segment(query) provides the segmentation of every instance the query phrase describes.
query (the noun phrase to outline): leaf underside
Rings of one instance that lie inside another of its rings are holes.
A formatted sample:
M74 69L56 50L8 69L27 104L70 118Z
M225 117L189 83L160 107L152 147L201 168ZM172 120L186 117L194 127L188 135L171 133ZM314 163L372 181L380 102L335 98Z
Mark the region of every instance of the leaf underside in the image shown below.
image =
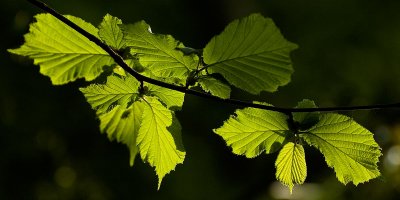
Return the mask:
M377 177L381 175L377 167L377 163L381 154L380 148L374 139L372 133L358 124L350 118L346 116L338 114L324 114L320 116L320 121L313 127L301 134L300 135L307 143L319 149L324 156L328 166L333 168L339 181L345 184L352 182L356 185Z
M219 73L231 84L243 90L253 94L258 94L262 91L275 92L279 86L287 84L293 71L289 53L297 47L296 45L287 41L282 35L271 19L265 18L259 14L253 14L245 18L231 22L220 35L216 36L208 43L204 49L204 61L208 66L209 73Z
M124 144L129 148L130 152L130 165L133 166L135 158L138 152L138 148L136 144L136 140L141 122L142 121L143 105L135 101L129 108L124 108L119 105L115 106L110 112L99 115L100 123L100 129L102 133L107 133L109 140L115 140Z
M99 33L98 33L100 37L105 43L113 48L118 50L124 48L125 46L125 42L123 38L123 33L119 26L120 25L122 24L122 20L119 19L108 14L103 18L102 22L99 26Z
M285 185L289 187L291 194L294 184L303 184L306 178L307 174L307 170L304 149L302 145L293 143L294 142L288 142L280 151L275 163L276 171L276 178Z
M149 84L144 85L149 89L145 95L140 96L138 90L140 83L131 76L121 77L115 75L109 76L105 84L93 84L85 88L81 88L81 92L85 95L92 108L96 110L100 120L100 128L103 133L107 133L110 140L115 140L127 145L130 150L131 155L130 164L134 165L134 160L138 152L139 152L143 161L148 162L151 166L155 167L159 180L159 187L164 176L174 169L176 165L182 163L185 157L185 153L181 139L181 127L174 114L175 113L167 108L181 108L185 94Z
M114 67L105 83L95 84L80 89L100 119L100 131L107 134L108 138L127 145L130 151L130 165L134 164L135 157L139 153L143 161L148 162L157 171L159 188L164 176L175 169L176 165L182 163L186 155L182 142L180 125L173 110L180 110L184 101L184 93L145 83L142 91L139 95L140 83L132 76L121 71L110 56L98 46L79 33L49 14L37 14L35 23L31 24L29 33L25 35L25 43L19 48L8 51L12 53L32 58L35 64L40 65L40 72L49 77L54 85L64 84L80 78L90 81L99 76L108 65ZM329 167L333 168L339 181L345 184L352 182L356 185L370 180L381 175L376 165L381 154L379 145L374 141L372 133L348 117L340 114L300 113L293 113L294 128L288 124L288 116L282 113L254 108L243 108L236 111L220 128L214 129L215 133L221 136L232 149L233 153L251 158L258 156L263 152L272 153L281 149L275 163L277 179L292 190L294 184L301 184L305 181L307 174L304 151L301 140L318 149L324 156ZM265 18L259 14L253 14L248 17L231 22L222 33L211 40L204 49L203 57L207 68L207 74L220 73L228 83L252 94L258 94L263 91L274 92L278 87L288 83L293 70L289 54L298 46L287 41L269 18ZM123 25L120 19L107 14L98 29L79 18L65 15L70 20L116 50L129 48L131 54L126 60L132 68L152 78L183 85L189 74L200 67L199 58L195 53L184 53L181 49L192 50L170 36L152 33L149 25L143 21L130 25ZM231 91L229 86L213 77L202 74L198 80L198 85L206 91L223 99L228 99ZM304 100L298 104L297 108L316 108L314 101Z
M184 53L176 48L184 47L180 42L176 40L170 35L155 34L151 32L150 26L143 21L141 21L134 24L125 25L121 26L124 33L124 38L126 42L126 46L131 48L131 54L137 55L141 64L148 69L155 75L159 77L172 77L184 80L187 78L189 71L197 68L198 62L197 56L193 55L184 55Z
M39 14L35 16L37 21L30 26L29 33L25 35L25 43L18 49L8 50L12 53L24 56L28 56L34 60L34 64L40 65L40 72L49 77L54 85L61 85L75 80L79 78L85 78L88 82L99 76L103 71L104 66L108 66L114 63L113 59L102 49L94 43L56 18L49 14ZM91 34L98 36L98 29L79 18L66 15L67 18Z
M181 92L162 87L156 85L150 84L144 84L148 87L149 93L149 95L153 95L160 99L160 101L166 105L166 107L172 110L180 110L183 104L185 94Z
M138 94L139 87L140 83L133 77L129 75L129 76L123 78L116 76L108 76L106 84L93 84L85 88L81 88L80 90L85 96L87 100L92 106L93 109L97 110L97 113L100 114L108 112L112 106L116 105L120 105L126 108L126 106L134 101Z
M145 97L143 102L144 106L142 120L137 139L137 143L142 159L149 163L150 165L155 167L156 172L159 178L159 188L164 176L174 169L177 164L183 163L186 154L182 147L183 145L175 143L181 141L180 139L175 139L174 137L180 136L180 128L177 128L167 129L173 125L173 113L162 105L155 97ZM169 132L174 130L174 133Z
M333 168L339 181L345 184L352 182L356 185L370 180L379 176L380 174L377 163L381 154L380 148L374 139L372 133L348 117L340 114L300 113L293 113L294 121L300 125L296 128L310 127L306 130L298 129L294 129L289 125L288 116L281 113L259 109L250 108L236 110L235 115L231 116L220 128L214 130L215 133L223 137L229 147L231 145L233 153L251 158L258 156L262 152L271 153L281 149L275 164L277 170L276 175L277 179L287 186L288 186L291 192L294 185L304 183L307 174L304 149L301 144L303 139L308 144L317 148L324 156L329 167ZM312 100L302 100L296 108L313 107L317 107Z
M249 158L255 157L265 151L267 154L272 153L280 149L284 143L289 129L286 122L287 116L281 113L253 108L247 108L235 111L235 116L231 116L228 120L224 122L223 126L214 130L215 133L223 137L229 147L231 145L233 153L240 155L244 155Z
M301 130L306 130L310 128L318 122L319 120L320 113L318 112L296 112L298 113L293 113L293 120L298 123L300 131ZM317 108L316 104L311 100L305 99L298 103L298 105L294 108Z
M220 81L212 77L204 76L206 77L201 77L198 81L199 84L204 91L209 92L213 95L219 97L223 99L228 99L230 96L231 88L227 85Z

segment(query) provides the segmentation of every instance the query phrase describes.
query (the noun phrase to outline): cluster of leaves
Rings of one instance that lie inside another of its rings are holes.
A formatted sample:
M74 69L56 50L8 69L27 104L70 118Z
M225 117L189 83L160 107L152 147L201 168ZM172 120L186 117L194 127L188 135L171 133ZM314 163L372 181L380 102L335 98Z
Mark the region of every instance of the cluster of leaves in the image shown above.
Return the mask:
M303 144L304 142L319 149L324 156L328 165L335 170L337 178L344 184L352 182L356 185L374 178L378 177L380 173L376 165L379 160L380 152L380 148L373 138L373 135L366 129L347 116L331 113L326 114L314 113L294 113L292 117L278 112L252 108L246 108L241 110L237 110L234 116L227 120L222 127L213 131L225 139L228 145L232 147L233 153L251 158L258 156L264 151L268 154L280 150L275 164L276 170L276 178L292 190L294 184L301 184L305 181L307 173ZM297 108L309 108L316 107L313 101L309 100L304 100L298 103Z
M115 140L128 146L131 155L130 162L132 166L137 155L155 169L159 179L158 188L164 176L174 169L177 164L183 163L186 154L181 139L181 126L174 113L182 108L184 100L184 93L139 81L122 69L104 50L76 31L49 14L37 14L35 23L31 24L29 33L25 35L25 42L20 48L8 50L12 53L32 58L35 64L40 65L40 72L49 77L54 85L66 84L79 78L97 82L80 89L100 119L100 131L107 134L109 140ZM204 49L198 50L186 47L170 35L155 34L144 20L133 24L124 25L120 19L107 14L97 28L77 17L65 16L86 31L97 37L120 54L131 68L145 76L165 82L207 92L222 99L230 98L231 85L253 94L258 94L263 91L274 92L279 87L288 83L293 70L289 54L298 47L284 38L271 19L256 14L231 22L222 33L211 39ZM329 166L333 167L339 180L345 184L349 182L356 184L367 181L380 175L377 165L380 150L371 133L348 117L337 114L303 113L284 113L253 108L244 108L236 111L221 127L213 131L219 135L232 147L233 153L251 158L258 156L264 151L268 154L280 150L276 163L276 178L290 188L305 181L307 174L303 142L315 147L324 155ZM304 100L297 107L315 107L314 101ZM101 74L105 74L106 80L97 79Z

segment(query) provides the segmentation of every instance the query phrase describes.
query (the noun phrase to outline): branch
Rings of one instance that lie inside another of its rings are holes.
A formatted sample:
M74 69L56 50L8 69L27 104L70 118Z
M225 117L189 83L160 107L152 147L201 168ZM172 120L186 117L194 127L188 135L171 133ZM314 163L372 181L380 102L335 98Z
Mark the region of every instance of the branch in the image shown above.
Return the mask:
M128 66L120 55L107 45L95 36L89 33L59 13L42 2L37 0L26 0L39 8L49 13L76 31L84 36L88 39L93 42L104 50L113 58L116 63L120 66L128 73L134 77L141 82L145 82L187 94L189 94L224 103L245 107L250 107L273 111L274 111L290 115L291 113L300 112L324 112L343 111L366 110L380 109L395 108L400 108L400 103L386 104L381 104L360 106L338 107L305 108L291 108L277 107L258 104L253 103L234 99L222 99L218 97L205 93L186 88L187 87L172 84L164 82L144 76L134 70Z

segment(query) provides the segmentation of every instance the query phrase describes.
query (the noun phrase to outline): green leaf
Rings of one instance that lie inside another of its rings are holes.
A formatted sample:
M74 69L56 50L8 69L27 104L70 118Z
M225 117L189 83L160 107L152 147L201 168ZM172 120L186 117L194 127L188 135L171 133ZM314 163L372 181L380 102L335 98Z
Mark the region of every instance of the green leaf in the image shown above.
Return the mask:
M259 14L253 14L245 18L236 20L229 24L221 34L211 39L204 49L204 61L208 66L208 72L221 74L229 83L252 94L257 94L263 91L267 91L272 92L277 90L278 86L282 86L288 83L293 70L289 54L293 50L297 48L295 44L288 42L282 35L271 19L265 18Z
M137 59L133 58L129 58L124 60L125 64L126 64L131 68L137 72L143 74L141 75L147 76L151 78L153 78L151 75L151 73L148 73L149 71L142 67ZM119 65L115 65L113 69L113 72L121 76L128 76L126 75L130 73L128 73Z
M272 153L280 149L285 142L288 134L287 116L281 113L259 109L251 108L244 108L246 109L236 110L235 116L231 116L228 120L224 122L223 126L214 130L215 133L223 137L227 144L227 145L232 147L234 153L240 155L244 155L249 158L256 157L264 151L267 153Z
M85 78L88 82L99 76L103 71L103 67L114 63L113 59L102 49L79 33L49 14L38 14L35 17L38 22L31 24L29 33L25 35L25 42L20 48L9 50L12 53L24 56L28 56L34 60L34 64L40 65L40 72L49 77L54 85L61 85L75 80L79 78ZM93 35L97 36L98 31L95 27L79 18L71 16L65 16L70 20Z
M103 133L106 132L110 140L116 139L117 141L125 144L129 147L131 154L130 164L133 165L135 156L139 150L143 160L147 162L152 166L156 168L156 172L159 178L159 187L164 176L176 167L176 165L183 162L185 155L181 138L181 127L173 112L164 106L158 99L164 102L167 106L172 107L182 106L184 96L180 93L155 86L147 84L149 90L145 95L154 95L155 97L148 96L138 97L138 90L139 84L133 77L129 76L121 78L116 76L109 76L106 84L100 85L92 85L86 88L81 89L88 101L97 112L100 120L100 128Z
M123 68L121 66L117 65L113 68L113 73L117 74L118 75L123 77L127 76L127 74Z
M293 118L299 125L300 130L306 130L310 128L318 122L319 120L320 113L318 112L296 112L298 113L293 113ZM317 108L317 107L314 102L314 101L306 99L302 100L304 101L299 102L296 108Z
M144 105L139 102L134 102L130 107L126 109L119 105L115 106L110 112L103 114L99 115L100 123L100 129L102 133L107 133L109 139L111 140L116 139L117 141L127 145L130 150L130 165L133 166L135 158L138 152L138 148L136 144L136 140L141 122L143 110Z
M175 137L180 137L180 133L176 133L176 131L180 131L180 126L172 124L177 120L173 120L173 113L164 106L154 97L149 97L145 96L143 102L144 106L142 118L142 122L137 139L137 143L142 159L144 160L154 167L159 178L158 187L159 188L164 176L174 169L177 164L183 163L186 154L181 144L176 144L182 140Z
M151 84L146 84L144 85L148 87L148 94L146 95L153 95L157 97L161 102L165 104L167 108L174 110L180 110L183 104L184 100L184 93L166 88Z
M105 15L103 20L99 26L99 33L98 33L101 39L108 45L115 49L121 49L125 47L125 42L123 39L123 33L119 26L121 23L122 25L122 20L119 19L108 14L106 15Z
M275 163L276 171L276 177L280 182L289 187L291 194L294 184L303 184L306 178L307 174L307 170L305 157L305 153L302 145L293 143L294 142L289 142L282 148L279 154Z
M128 75L128 76L122 78L117 76L108 76L106 84L93 84L85 88L81 88L80 90L85 96L87 100L91 105L93 109L97 110L97 114L99 115L101 132L107 133L109 139L112 140L116 139L117 141L127 145L130 150L131 157L130 164L132 166L138 150L136 143L136 140L141 122L141 118L143 110L143 105L139 102L135 101L138 95L139 82L133 77Z
M213 95L219 97L223 99L228 99L230 96L231 88L227 85L220 81L214 78L206 76L205 76L198 79L198 82L202 89L206 91L206 92L210 92Z
M153 85L147 84L148 90L145 96L139 98L138 93L139 82L130 75L126 77L111 76L107 78L107 83L102 85L90 85L89 87L81 89L88 101L97 112L100 120L100 128L103 133L106 132L110 140L116 139L117 141L125 144L129 147L131 154L130 164L133 165L138 149L143 160L147 162L152 166L156 168L156 172L159 178L159 187L164 176L176 167L176 165L183 162L185 155L181 138L181 127L173 112L164 106L158 99L162 101L170 108L182 106L183 100L183 94ZM154 97L150 96L146 95L154 95Z
M106 84L93 84L85 88L81 88L80 91L83 93L87 100L91 105L93 109L97 110L97 113L100 114L105 113L110 110L111 107L116 104L123 105L125 109L129 104L129 103L133 103L138 94L138 88L140 84L135 78L131 76L127 76L123 78L116 76L108 76Z
M352 182L356 185L377 177L381 174L380 173L377 167L377 163L381 154L379 145L374 140L372 133L348 117L340 114L322 114L320 118L319 122L313 127L301 134L300 135L307 143L319 149L324 156L328 166L333 168L339 181L345 184Z
M190 70L196 69L198 64L198 57L195 55L184 55L184 53L176 48L183 48L184 46L170 35L153 34L150 27L145 21L141 21L134 24L126 25L121 26L124 33L124 38L126 41L126 45L131 48L131 53L136 54L139 58L139 62L145 67L149 68L155 76L164 77L172 77L182 79L186 79Z

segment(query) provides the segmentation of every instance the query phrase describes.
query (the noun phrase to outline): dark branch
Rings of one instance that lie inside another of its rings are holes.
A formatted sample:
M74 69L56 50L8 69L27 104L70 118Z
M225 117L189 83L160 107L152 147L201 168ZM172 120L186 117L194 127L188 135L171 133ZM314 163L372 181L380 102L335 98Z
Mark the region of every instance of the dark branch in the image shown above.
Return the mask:
M115 62L119 65L127 72L141 82L145 82L156 85L173 90L217 101L231 104L244 107L250 107L273 111L280 112L289 115L295 112L325 112L342 111L365 110L381 109L392 108L400 108L400 103L371 105L361 106L339 107L311 108L288 108L276 107L252 103L238 100L234 99L222 99L218 97L205 93L189 89L183 86L174 85L144 76L137 72L131 68L126 64L121 56L110 47L104 43L99 39L95 36L89 33L80 27L69 20L59 13L42 2L37 0L26 0L43 10L49 13L58 19L96 44L104 50L113 58ZM207 69L206 67L200 70Z

